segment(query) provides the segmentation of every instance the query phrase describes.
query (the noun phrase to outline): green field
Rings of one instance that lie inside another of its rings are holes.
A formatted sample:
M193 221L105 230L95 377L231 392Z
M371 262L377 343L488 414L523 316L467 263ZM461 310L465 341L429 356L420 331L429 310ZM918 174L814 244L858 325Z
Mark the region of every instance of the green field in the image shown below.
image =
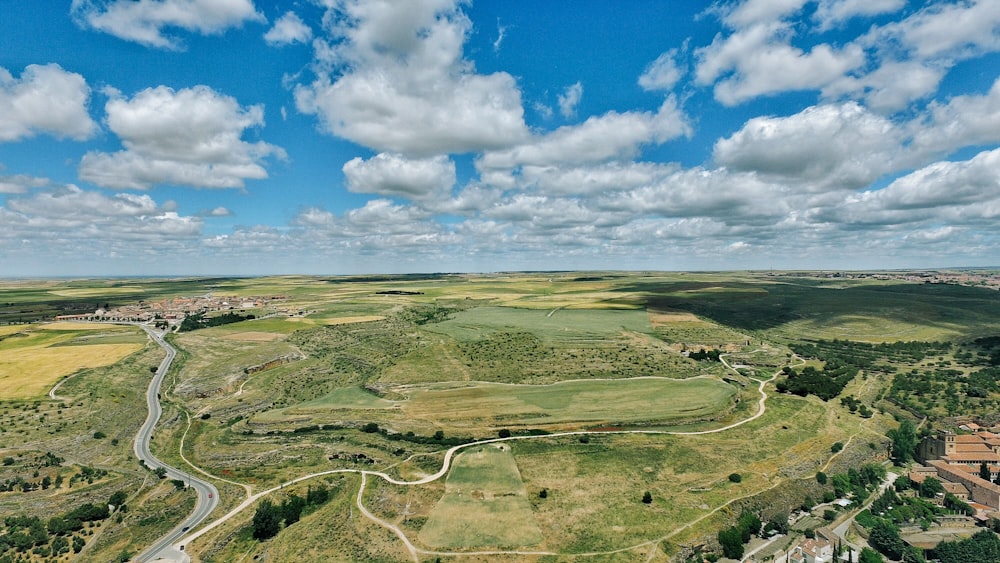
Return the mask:
M507 445L489 445L469 449L457 456L446 482L446 492L434 507L419 534L419 540L430 547L453 549L490 547L509 548L532 546L541 542L542 536L535 521L514 457Z
M666 424L718 415L728 407L736 393L735 387L714 379L702 378L679 381L668 379L645 378L616 381L572 381L546 385L519 385L484 383L461 384L449 383L394 388L393 392L407 396L406 401L387 401L355 388L339 389L320 399L284 409L283 414L289 417L314 416L321 419L324 411L338 411L336 415L360 419L379 418L378 413L342 411L381 409L387 411L387 419L403 425L407 421L417 421L453 428L492 426L546 426L655 423Z

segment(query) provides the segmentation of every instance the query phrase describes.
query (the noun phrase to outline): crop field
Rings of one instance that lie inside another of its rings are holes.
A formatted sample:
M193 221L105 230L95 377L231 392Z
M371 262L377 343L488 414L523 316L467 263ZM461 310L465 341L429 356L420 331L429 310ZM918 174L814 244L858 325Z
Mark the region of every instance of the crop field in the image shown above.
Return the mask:
M848 279L811 273L702 273L544 272L523 274L93 280L0 281L0 456L13 459L3 475L28 481L82 475L84 459L108 471L85 486L0 492L0 507L6 512L58 513L69 498L103 501L118 488L130 494L128 514L95 527L84 560L112 560L123 550L135 551L173 525L194 502L193 495L155 478L131 459L131 441L145 413L142 394L163 353L136 327L78 323L28 324L28 320L163 299L206 295L279 296L284 312L253 320L167 335L179 352L161 390L164 413L152 444L157 456L176 466L191 464L217 479L222 506L213 519L236 506L248 494L279 486L268 498L278 504L322 481L332 488L331 500L264 542L251 537L254 504L186 548L202 561L413 560L392 525L417 546L419 560L567 560L585 552L607 561L673 561L693 546L713 546L717 531L731 524L743 508L778 514L830 491L816 482L816 471L838 472L884 455L893 414L927 413L937 429L953 417L995 411L1000 395L980 372L995 350L976 338L1000 335L1000 301L991 289L888 279ZM831 400L777 392L783 367L819 369L840 349L873 360ZM394 484L368 473L364 492L360 472L376 472L412 481L438 474L450 446L507 435L512 440L460 448L443 477L424 484ZM281 489L288 480L331 470L348 471L309 479ZM876 348L866 343L941 342ZM46 467L49 454L71 460ZM522 555L519 551L549 551L553 557ZM45 393L65 377L53 401ZM381 523L362 515L358 499Z
M80 370L115 364L123 358L143 348L147 338L139 329L114 326L78 324L54 324L5 327L0 337L0 399L29 399L44 396L53 385L64 377Z

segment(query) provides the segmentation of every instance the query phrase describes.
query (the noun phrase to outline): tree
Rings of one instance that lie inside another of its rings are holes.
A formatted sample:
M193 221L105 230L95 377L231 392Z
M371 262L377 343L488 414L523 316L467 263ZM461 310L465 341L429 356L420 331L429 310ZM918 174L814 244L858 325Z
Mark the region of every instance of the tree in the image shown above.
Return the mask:
M931 477L926 477L920 485L919 494L925 498L932 498L939 493L943 493L944 489L942 483L937 478Z
M835 442L831 447L831 451L832 453L836 453L840 452L843 448L844 444L841 442Z
M293 494L283 502L280 508L280 513L285 523L286 527L291 525L298 521L301 517L302 512L306 504L306 499Z
M815 477L817 482L821 485L825 485L827 482L827 476L824 472L820 471L818 472L817 472Z
M281 515L276 507L274 507L270 500L263 500L255 513L252 523L254 539L261 540L269 539L274 536L280 531L281 523Z
M979 477L987 481L991 481L991 472L986 462L981 462L979 469Z
M884 563L883 557L877 552L870 548L866 547L861 550L858 563Z
M742 480L742 476L738 473L733 473L728 476L728 480L731 482L736 483L740 483Z
M158 478L163 479L167 476L167 472L165 468L163 467L157 467L153 472Z
M913 459L914 454L917 444L917 437L915 428L909 420L904 419L898 428L890 430L887 435L891 440L891 459L898 465L903 465Z
M647 491L643 494L642 498L642 502L646 504L651 504L653 499L652 500L651 492Z
M127 499L127 494L123 491L116 491L109 499L108 504L113 505L111 506L119 507L124 504Z
M511 436L511 431L508 429L504 428L499 430L498 434L499 438L505 439L506 438L510 438Z
M869 541L871 546L881 553L894 560L901 560L906 545L899 534L899 530L892 524L882 519L878 519L870 532Z
M744 548L741 531L735 527L731 527L720 531L718 534L718 540L723 550L723 554L726 558L738 560L742 558L744 552Z

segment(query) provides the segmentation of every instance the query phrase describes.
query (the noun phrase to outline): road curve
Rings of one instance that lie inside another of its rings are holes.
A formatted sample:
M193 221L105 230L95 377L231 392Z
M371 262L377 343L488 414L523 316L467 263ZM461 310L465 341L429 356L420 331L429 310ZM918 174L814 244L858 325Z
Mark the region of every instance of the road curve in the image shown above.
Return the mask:
M176 350L163 339L162 335L146 325L138 325L159 345L168 353L156 371L148 388L146 396L148 416L137 434L134 443L134 451L138 459L143 461L150 469L164 468L168 478L182 480L197 492L197 500L194 511L173 529L137 556L135 560L142 562L161 560L176 561L189 561L179 545L174 545L187 530L201 524L219 503L219 494L214 485L190 474L168 465L157 459L150 451L150 444L154 429L162 413L159 401L159 393L162 382L176 354Z

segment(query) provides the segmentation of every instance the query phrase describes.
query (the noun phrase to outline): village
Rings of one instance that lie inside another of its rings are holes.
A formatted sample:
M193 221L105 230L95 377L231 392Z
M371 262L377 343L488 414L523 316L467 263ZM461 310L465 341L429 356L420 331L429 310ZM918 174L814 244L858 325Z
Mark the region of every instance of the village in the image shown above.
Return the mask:
M240 296L232 295L226 296L210 293L197 297L181 297L165 299L157 301L140 301L134 304L105 308L98 308L92 313L55 316L55 321L136 322L151 322L163 328L172 328L179 325L188 315L231 312L242 313L252 312L258 316L271 315L291 315L299 313L287 308L288 298L284 296Z

